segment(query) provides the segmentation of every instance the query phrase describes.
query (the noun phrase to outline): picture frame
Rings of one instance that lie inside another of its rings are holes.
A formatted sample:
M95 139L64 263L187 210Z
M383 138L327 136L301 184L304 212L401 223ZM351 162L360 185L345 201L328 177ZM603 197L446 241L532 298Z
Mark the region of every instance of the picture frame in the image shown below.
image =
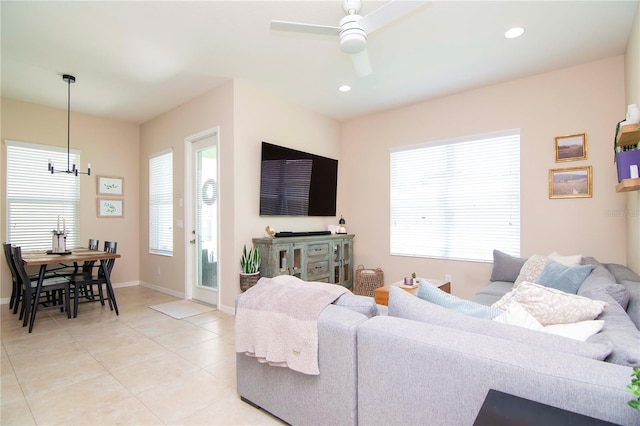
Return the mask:
M555 138L555 162L560 162L586 160L587 158L587 137L586 133L579 133L570 135L560 136Z
M120 218L124 217L124 200L122 199L98 198L97 203L97 216L100 218Z
M118 196L124 196L124 177L101 176L97 176L97 194L101 195Z
M549 199L578 198L592 198L592 166L584 166L582 167L576 167L553 169L549 169Z

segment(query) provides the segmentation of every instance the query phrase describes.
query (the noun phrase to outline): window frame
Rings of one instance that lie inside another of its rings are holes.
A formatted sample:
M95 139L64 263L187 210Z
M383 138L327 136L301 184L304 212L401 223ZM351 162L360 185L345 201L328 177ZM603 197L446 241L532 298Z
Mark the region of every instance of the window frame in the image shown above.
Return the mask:
M152 154L148 157L149 172L149 254L172 257L174 249L173 203L173 150L169 149ZM165 175L154 175L154 171L159 168ZM169 162L169 164L157 163L158 167L154 166L154 163L164 160ZM169 225L165 232L161 232L160 228L167 225ZM154 192L154 188L163 190Z
M508 130L399 147L390 149L390 220L389 253L393 256L419 257L461 261L492 262L494 248L518 257L520 253L521 237L520 210L520 129ZM478 173L482 173L488 181L484 184L479 183Z
M80 150L60 147L4 139L6 152L5 165L6 191L5 189L6 237L8 242L20 246L26 251L31 250L44 251L52 249L52 239L53 229L65 227L67 232L66 247L70 249L79 246L80 214L80 178L72 174L51 174L48 170L48 161L52 161L56 164L66 164L67 160L80 164ZM15 183L14 179L19 179L21 183ZM60 183L70 183L66 187Z

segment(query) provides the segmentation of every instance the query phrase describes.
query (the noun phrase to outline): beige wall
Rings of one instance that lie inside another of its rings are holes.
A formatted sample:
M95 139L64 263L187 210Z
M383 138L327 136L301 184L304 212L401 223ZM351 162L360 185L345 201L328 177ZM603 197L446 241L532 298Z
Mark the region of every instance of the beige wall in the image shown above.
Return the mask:
M184 293L185 257L184 248L187 238L183 229L176 228L174 236L174 257L149 255L147 250L148 232L148 210L146 203L148 196L148 165L146 160L150 154L169 148L174 148L174 191L177 200L184 194L184 138L212 127L220 126L220 153L221 175L219 185L221 239L220 258L220 308L226 310L233 310L235 295L239 293L240 252L244 244L251 246L251 238L263 236L265 226L270 225L279 230L295 230L326 229L327 224L336 222L334 218L260 218L259 210L260 150L262 140L336 158L339 154L339 125L335 122L254 88L236 79L143 125L141 131L141 181L140 200L141 206L141 281L150 286L177 294ZM184 219L183 209L176 204L173 221Z
M220 211L220 221L224 224L233 222L234 181L233 176L234 137L233 132L233 82L229 81L221 86L170 111L146 123L141 126L140 162L140 203L142 207L140 213L140 280L148 286L182 297L185 293L185 248L190 236L185 234L185 228L174 227L174 252L172 257L149 254L148 161L150 155L168 149L173 149L174 193L174 225L180 220L185 220L183 207L179 201L184 200L185 164L185 139L209 129L219 127L219 154L221 161L219 189ZM220 292L223 296L232 277L231 258L229 254L233 247L233 227L223 226L221 230L220 260Z
M450 261L393 256L389 256L389 150L394 147L516 128L521 129L521 255L547 254L555 250L562 254L581 254L593 256L604 262L626 263L626 218L619 213L625 210L625 197L615 192L617 177L613 162L612 140L616 124L624 114L624 58L620 56L609 59L496 85L369 116L344 123L341 150L343 189L341 196L347 200L345 215L351 232L357 234L354 245L356 264L383 268L386 282L396 281L414 270L420 276L444 279L445 274L451 274L453 279L453 293L468 298L488 283L492 264ZM548 199L548 170L552 168L593 165L593 197L580 199ZM586 132L588 139L588 160L568 163L554 163L554 136Z
M118 242L118 251L123 257L116 262L113 274L114 285L124 285L137 284L139 277L139 197L139 127L135 124L101 118L72 112L71 117L71 147L81 151L82 169L86 168L87 163L92 163L92 176L83 175L78 177L81 183L80 241L86 241L90 238L96 238L101 241L110 240ZM3 98L1 104L1 139L65 147L67 143L67 111ZM97 210L96 178L99 175L124 177L124 218L97 218ZM1 298L9 298L11 289L11 279L6 263L2 261L2 279ZM0 214L2 221L1 229L2 241L6 241L6 210L2 207ZM0 197L4 203L6 191L6 176L4 171L1 175L2 183L2 192ZM1 150L2 168L5 167L6 146L3 141Z
M626 105L631 104L640 104L640 4L637 10L633 28L628 43L625 55L625 73ZM627 265L637 273L640 273L640 192L636 191L627 194L627 207L626 211L628 232L627 249L627 256L626 261ZM624 118L624 114L620 117Z

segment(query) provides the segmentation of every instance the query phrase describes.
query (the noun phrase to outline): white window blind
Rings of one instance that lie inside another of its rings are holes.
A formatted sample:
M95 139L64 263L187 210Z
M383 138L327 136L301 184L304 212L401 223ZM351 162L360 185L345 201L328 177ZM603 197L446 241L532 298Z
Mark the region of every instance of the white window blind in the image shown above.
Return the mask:
M397 149L391 152L390 213L390 254L395 255L431 257L436 258L479 261L492 261L494 248L515 256L520 255L520 133L516 130Z
M153 254L172 256L173 252L173 170L172 165L173 163L172 152L163 152L150 157L149 164L149 252Z
M67 248L77 247L79 239L79 197L80 177L63 173L52 175L48 170L49 159L60 168L66 169L67 161L67 149L6 140L6 162L7 184L6 194L7 212L7 238L10 243L21 246L25 250L52 250L52 231L57 228L59 217L61 229L65 223L68 235L66 244ZM79 164L79 151L71 150L70 161Z

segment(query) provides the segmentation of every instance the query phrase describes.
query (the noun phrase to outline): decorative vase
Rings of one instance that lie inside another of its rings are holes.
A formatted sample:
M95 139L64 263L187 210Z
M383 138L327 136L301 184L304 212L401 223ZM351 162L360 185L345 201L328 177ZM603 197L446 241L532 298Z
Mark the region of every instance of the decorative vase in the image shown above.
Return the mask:
M240 287L242 291L243 292L244 292L256 284L260 278L260 272L255 272L257 273L240 273Z
M627 111L626 120L625 120L627 124L631 124L640 123L640 109L637 104L630 104Z

